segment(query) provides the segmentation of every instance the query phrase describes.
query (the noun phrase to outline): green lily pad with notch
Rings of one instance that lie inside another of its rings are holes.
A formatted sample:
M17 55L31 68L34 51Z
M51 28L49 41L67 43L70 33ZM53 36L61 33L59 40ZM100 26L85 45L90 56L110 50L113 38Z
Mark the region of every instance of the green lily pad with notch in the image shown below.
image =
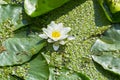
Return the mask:
M9 24L13 27L10 27L14 29L12 30L16 30L26 25L30 22L30 18L26 16L26 15L23 11L22 6L18 5L6 4L4 4L0 5L0 29L2 25L2 23L7 22L9 22L5 24Z
M45 59L42 55L43 54L38 54L40 55L36 55L38 56L36 57L32 60L29 62L29 68L27 72L25 77L23 78L26 80L48 80L49 76L49 67L46 60Z
M59 7L65 3L69 1L70 0L24 0L24 5L25 11L29 16L34 17L39 16L48 12L54 9Z
M54 70L56 69L52 67L50 67L50 73L49 80L90 80L87 76L79 72L72 71L68 69L62 69L58 72Z
M113 51L120 50L120 24L113 24L113 26L109 29L102 35L100 39L97 39L95 43L92 47L91 50L94 51Z
M2 42L2 46L0 46L0 66L9 66L21 64L25 63L25 62L30 60L32 56L38 53L46 44L46 42L38 36L39 35L32 32L28 34L27 35L27 30L25 31L26 30L21 30L19 31L16 33L15 33L14 37L6 39L6 40Z
M113 22L111 23L116 23L120 22L120 2L117 0L118 1L114 0L98 0L98 1L102 8L105 13L105 14L109 21Z
M120 58L114 57L113 55L107 54L103 54L105 55L98 55L100 56L93 55L92 57L94 61L101 65L104 69L112 72L116 74L120 75Z

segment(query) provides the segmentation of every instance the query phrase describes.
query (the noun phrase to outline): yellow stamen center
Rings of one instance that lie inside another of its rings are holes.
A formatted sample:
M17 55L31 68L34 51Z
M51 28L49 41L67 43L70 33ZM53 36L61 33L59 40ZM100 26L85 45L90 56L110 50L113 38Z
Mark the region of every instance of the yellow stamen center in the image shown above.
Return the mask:
M55 38L57 38L61 36L60 32L58 31L53 31L52 33L52 37Z

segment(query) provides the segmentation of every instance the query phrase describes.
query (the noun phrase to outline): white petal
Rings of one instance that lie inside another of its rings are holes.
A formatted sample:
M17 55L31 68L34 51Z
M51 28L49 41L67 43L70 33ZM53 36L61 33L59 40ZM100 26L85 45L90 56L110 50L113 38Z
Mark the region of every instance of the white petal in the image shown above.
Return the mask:
M57 45L53 44L53 48L56 52L59 48L59 45Z
M45 28L42 28L43 32L47 34L48 32L49 31Z
M63 27L63 23L58 23L59 28L60 27Z
M49 25L48 25L50 29L51 26L53 30L61 30L63 28L63 24L61 23L56 24L53 20Z
M65 26L64 31L68 33L71 29L70 27L66 27Z
M48 25L47 26L48 31L49 30L53 30L54 29L54 25L55 27L56 25L54 21L50 21L52 22Z
M67 28L64 28L66 32L68 32L72 29L69 27L65 27Z
M65 45L65 41L60 41L61 46L62 45Z
M69 35L68 40L74 40L76 38L74 36L70 36Z
M53 21L51 21L50 25L54 25L57 24Z
M65 35L66 34L72 29L69 27L65 27L67 28L63 28L61 31L61 33Z
M45 28L42 29L45 34L49 37L52 36L50 35L52 31Z
M47 29L52 31L53 30L53 26L48 25L47 28Z
M62 35L60 39L61 40L62 40L68 37L68 35Z
M39 34L39 37L44 38L42 39L47 39L49 37L45 34Z
M55 41L57 41L61 39L59 38L50 38L53 39Z
M50 27L56 26L56 23L54 21L50 21L52 22L47 26L52 26Z
M50 39L46 40L50 43L54 42L54 41Z
M56 30L62 31L61 30L63 29L63 25L64 24L61 23L57 24Z

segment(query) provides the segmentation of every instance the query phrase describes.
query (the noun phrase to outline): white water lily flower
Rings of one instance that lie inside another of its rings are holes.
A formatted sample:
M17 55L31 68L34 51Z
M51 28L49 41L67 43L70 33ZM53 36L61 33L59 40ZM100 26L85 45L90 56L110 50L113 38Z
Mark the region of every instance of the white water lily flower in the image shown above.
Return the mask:
M40 34L39 36L44 39L48 39L49 44L50 43L55 43L53 44L53 48L56 52L59 48L59 44L64 45L65 43L64 39L67 39L68 37L68 40L72 40L75 38L72 36L68 36L67 32L68 33L71 29L70 27L64 27L62 23L60 23L56 24L53 20L47 27L48 28L43 28L42 31L43 29L43 34Z

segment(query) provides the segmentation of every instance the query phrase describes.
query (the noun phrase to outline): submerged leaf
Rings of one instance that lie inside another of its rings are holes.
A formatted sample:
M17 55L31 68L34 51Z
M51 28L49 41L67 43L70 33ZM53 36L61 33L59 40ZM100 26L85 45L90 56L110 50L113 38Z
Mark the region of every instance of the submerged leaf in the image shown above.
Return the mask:
M114 26L113 24L113 27L107 30L100 39L97 40L94 45L93 45L91 50L94 51L111 51L120 50L120 36L119 38L120 34L120 25L119 24L115 24Z
M105 54L100 56L93 55L92 57L94 61L101 65L104 69L112 72L120 75L120 58L115 57L111 55L106 54L105 56Z
M33 60L29 62L29 68L27 73L26 74L25 78L23 79L28 80L48 80L49 76L49 67L46 60L45 59L40 53L38 56L37 54L37 57L33 59Z
M58 7L59 7L65 3L69 1L70 0L25 0L24 3L24 7L26 12L29 16L34 17L44 14Z

